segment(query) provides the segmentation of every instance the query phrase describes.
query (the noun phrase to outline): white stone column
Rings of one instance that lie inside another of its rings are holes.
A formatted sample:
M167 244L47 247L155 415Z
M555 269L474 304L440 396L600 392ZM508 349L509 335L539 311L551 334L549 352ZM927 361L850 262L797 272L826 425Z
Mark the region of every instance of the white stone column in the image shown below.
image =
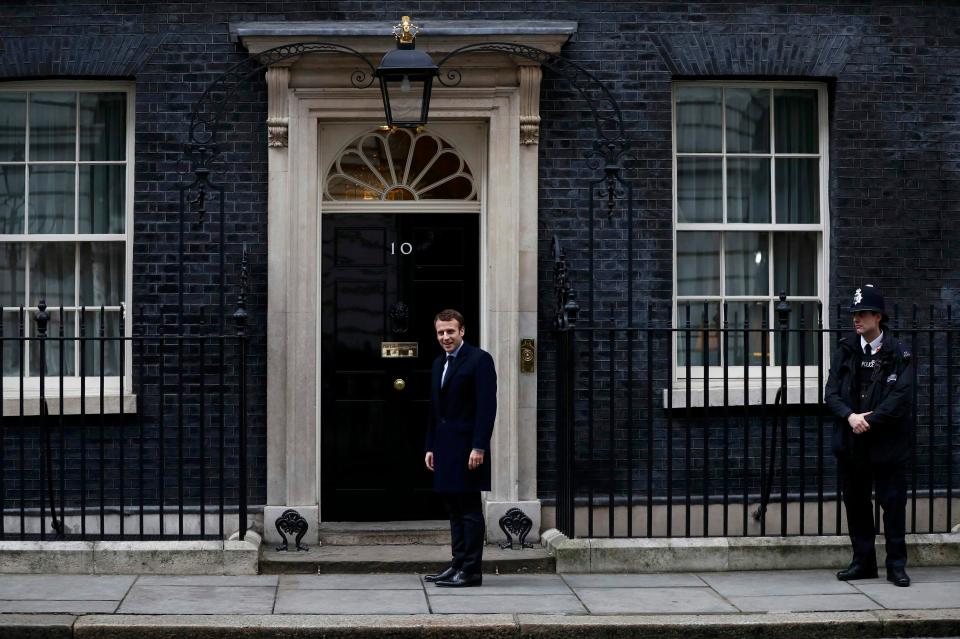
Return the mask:
M536 492L537 450L536 410L537 392L536 373L520 373L520 339L537 337L537 270L539 95L542 72L538 65L524 65L517 68L519 88L514 98L517 110L510 123L510 131L491 130L491 167L495 167L493 135L506 135L516 153L516 175L502 176L491 169L490 184L499 184L508 179L515 192L515 201L510 209L517 213L508 220L491 220L491 232L496 233L496 246L490 248L489 261L504 261L513 274L511 280L518 284L508 292L500 291L497 300L498 332L496 346L504 352L497 362L498 366L500 407L494 445L494 489L487 495L485 511L488 541L500 541L504 539L498 520L511 509L518 508L533 521L527 541L533 542L539 539L541 508ZM492 202L488 209L497 215ZM504 410L509 411L509 419L504 419Z
M286 510L293 509L306 519L309 527L303 543L316 543L318 519L315 443L315 418L304 424L304 414L297 414L297 404L290 401L295 386L309 376L309 364L304 371L296 354L302 351L295 346L302 343L303 318L297 318L297 311L310 307L311 299L297 299L288 283L299 269L295 251L306 251L306 255L316 255L316 246L295 246L303 240L298 212L304 211L297 204L289 174L291 131L295 137L302 122L290 114L290 68L276 65L267 71L268 101L268 239L267 384L267 504L264 509L264 537L270 543L281 542L274 523Z

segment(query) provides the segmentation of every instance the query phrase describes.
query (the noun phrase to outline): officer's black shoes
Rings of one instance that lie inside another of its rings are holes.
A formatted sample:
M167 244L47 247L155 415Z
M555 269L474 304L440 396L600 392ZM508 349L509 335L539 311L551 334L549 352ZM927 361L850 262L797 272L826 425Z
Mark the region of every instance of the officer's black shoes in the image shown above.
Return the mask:
M888 568L886 577L888 581L899 587L910 587L911 581L904 568L898 567L896 568Z
M457 574L458 570L452 566L450 566L438 574L424 575L424 581L429 582L436 582L449 579Z
M854 562L847 568L838 572L837 575L838 580L845 581L878 578L878 572L876 566L866 566L862 564Z
M436 586L443 587L476 587L482 585L482 574L469 574L459 570L454 576L444 580L435 581Z

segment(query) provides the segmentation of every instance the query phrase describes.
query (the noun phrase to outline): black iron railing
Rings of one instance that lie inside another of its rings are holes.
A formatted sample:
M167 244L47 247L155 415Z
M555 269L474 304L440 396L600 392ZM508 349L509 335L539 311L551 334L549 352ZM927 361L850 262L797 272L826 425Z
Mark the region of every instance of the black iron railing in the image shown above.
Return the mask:
M820 306L796 304L782 296L772 309L773 319L751 323L749 305L687 306L678 314L649 307L636 326L584 326L576 321L579 309L563 270L557 274L556 369L556 524L566 535L630 537L683 536L816 535L844 533L837 467L830 442L834 421L822 404L831 353L841 335L850 333L850 317L839 308L828 329ZM960 459L954 403L960 394L953 351L960 343L960 326L954 323L951 309L913 308L905 321L896 308L888 330L911 350L916 373L908 510L908 532L947 532L955 523L960 496L953 467Z
M221 321L209 321L203 308L192 325L182 317L166 330L161 317L134 324L133 335L123 335L123 319L110 325L108 309L79 308L79 322L73 310L45 306L4 312L8 324L16 326L16 334L4 334L0 322L0 364L4 385L0 421L0 539L221 539L237 530L242 540L247 527L247 400L246 377L248 342L245 292L246 258L232 328Z

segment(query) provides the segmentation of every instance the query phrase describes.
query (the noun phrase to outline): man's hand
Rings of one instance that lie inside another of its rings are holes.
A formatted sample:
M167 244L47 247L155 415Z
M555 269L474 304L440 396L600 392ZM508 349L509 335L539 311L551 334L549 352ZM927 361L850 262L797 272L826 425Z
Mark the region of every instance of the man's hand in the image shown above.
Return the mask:
M867 415L871 414L872 411L860 414L854 413L848 416L847 420L851 427L853 433L858 434L864 433L870 430L870 425L865 419Z
M483 464L484 458L484 451L473 449L470 454L468 462L468 467L470 470L474 470Z
M434 456L431 450L430 452L426 452L424 460L426 466L430 471L434 471Z

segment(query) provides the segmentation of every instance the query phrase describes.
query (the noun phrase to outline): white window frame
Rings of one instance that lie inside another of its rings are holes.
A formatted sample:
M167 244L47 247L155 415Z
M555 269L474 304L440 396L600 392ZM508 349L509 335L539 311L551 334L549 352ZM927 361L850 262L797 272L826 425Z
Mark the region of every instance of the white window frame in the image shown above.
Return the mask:
M826 85L820 82L748 81L703 81L675 81L671 88L671 95L673 266L671 326L678 327L678 304L685 301L703 301L738 304L756 301L773 301L768 307L768 327L777 327L775 307L778 291L770 291L770 296L678 296L677 233L687 231L748 231L768 233L772 245L772 231L809 231L818 233L817 252L817 296L789 296L788 302L823 301L823 327L829 329L829 314L827 308L829 297L829 139L828 94ZM678 223L678 198L677 177L678 157L722 157L723 175L722 209L724 221L727 216L727 156L751 158L819 158L819 189L820 221L816 224L776 224L776 162L771 162L771 223ZM777 89L812 89L818 92L818 154L776 153L772 139L769 153L727 153L725 97L721 100L722 126L722 145L719 153L677 153L677 118L676 97L678 88L705 87L723 89L736 88L759 88L771 90L771 138L775 134L773 91ZM702 406L707 398L711 406L723 403L723 365L710 364L709 368L710 392L706 399L703 387L704 366L690 366L691 405ZM686 406L687 366L679 364L678 349L679 333L674 332L671 340L673 369L672 373L673 407ZM744 398L743 364L727 366L730 405L742 403ZM816 402L818 394L818 373L816 365L805 365L804 403ZM758 404L761 399L762 365L750 364L749 369L749 404ZM781 381L781 367L770 362L766 368L767 380L767 401L772 402ZM799 402L800 365L787 366L789 403ZM769 276L770 288L774 287L773 270L775 259L770 246ZM829 365L829 338L824 334L824 368ZM725 262L721 238L720 279L725 280ZM817 317L807 317L807 326L816 326ZM771 344L771 359L776 345Z
M47 81L19 81L3 83L0 87L3 92L116 92L126 94L125 187L124 216L125 214L124 234L30 234L26 225L22 234L0 234L0 242L125 242L124 298L120 306L104 306L105 310L121 311L123 336L132 336L131 308L132 304L133 225L135 173L135 83L75 80L51 80ZM123 398L120 397L121 376L104 376L104 413L120 413L122 398L124 413L131 413L136 411L136 399L132 392L132 343L126 339L124 345ZM20 415L20 376L3 377L3 416ZM80 413L81 376L63 376L63 414ZM39 415L40 377L23 377L24 415ZM83 382L85 397L82 407L89 413L100 413L100 376L85 376ZM60 376L49 376L44 377L44 391L50 414L60 414ZM27 323L31 321L29 313L38 310L36 306L24 306ZM79 215L77 210L79 193L75 183L74 215ZM28 182L24 201L25 210L28 206L29 186ZM64 307L71 312L79 313L79 307ZM29 112L26 123L29 146ZM50 306L47 312L60 309ZM75 164L80 161L77 156L71 163ZM75 259L79 260L79 251Z

